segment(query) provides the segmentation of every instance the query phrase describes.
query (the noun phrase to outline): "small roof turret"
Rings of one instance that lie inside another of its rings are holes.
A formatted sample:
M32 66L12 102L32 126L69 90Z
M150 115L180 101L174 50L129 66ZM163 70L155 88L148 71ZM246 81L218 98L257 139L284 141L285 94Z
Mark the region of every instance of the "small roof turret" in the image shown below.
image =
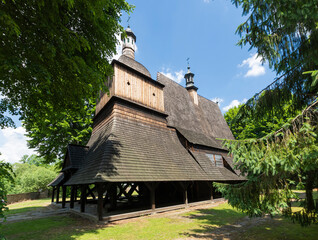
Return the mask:
M126 30L125 31L127 36L123 37L122 35L122 42L123 46L122 50L122 54L133 59L135 59L135 49L136 37L134 33L132 31L129 26L128 26Z

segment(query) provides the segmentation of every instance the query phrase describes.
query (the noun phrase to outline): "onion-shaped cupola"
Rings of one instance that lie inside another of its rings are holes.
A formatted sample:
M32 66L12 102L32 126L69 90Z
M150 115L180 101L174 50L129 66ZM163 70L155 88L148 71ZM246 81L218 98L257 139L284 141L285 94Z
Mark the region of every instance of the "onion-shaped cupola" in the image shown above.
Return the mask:
M122 37L122 41L123 45L122 50L122 54L127 56L133 59L135 59L135 54L136 38L135 34L132 31L129 26L128 27L125 31L126 32L126 36L124 37Z

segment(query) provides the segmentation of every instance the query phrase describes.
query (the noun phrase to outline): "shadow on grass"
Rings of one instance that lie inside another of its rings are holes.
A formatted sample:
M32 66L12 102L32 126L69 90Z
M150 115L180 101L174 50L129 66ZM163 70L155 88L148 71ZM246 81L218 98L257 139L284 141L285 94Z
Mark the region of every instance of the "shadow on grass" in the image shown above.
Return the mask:
M3 224L1 228L1 233L8 239L26 240L37 239L77 239L82 235L88 233L97 233L97 231L101 226L88 220L70 216L56 216L52 217L47 217L47 218L31 220L19 222L8 222ZM105 227L105 225L102 226Z
M191 238L205 238L212 235L218 234L217 232L219 228L224 226L233 224L244 218L246 215L235 210L230 208L226 208L224 209L202 209L188 215L186 217L198 222L198 228L192 229L186 232L181 235Z
M5 212L5 216L10 216L16 214L31 212L36 211L42 210L46 208L47 207L40 206L38 207L26 207L15 209L9 209L9 210Z

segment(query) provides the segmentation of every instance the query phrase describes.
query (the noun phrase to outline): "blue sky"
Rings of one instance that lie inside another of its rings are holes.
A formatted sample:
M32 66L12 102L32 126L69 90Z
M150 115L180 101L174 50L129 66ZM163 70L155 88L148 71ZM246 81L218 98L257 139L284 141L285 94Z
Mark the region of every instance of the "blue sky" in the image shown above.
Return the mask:
M236 45L240 37L234 33L238 25L247 18L241 16L242 10L231 4L230 0L162 0L158 1L148 0L137 0L128 2L136 6L130 17L130 26L137 37L137 44L136 60L143 64L150 72L155 80L157 72L161 72L183 85L185 84L183 77L187 69L187 58L190 58L190 64L191 70L195 75L194 79L200 95L212 100L219 102L220 109L223 113L230 107L238 104L251 97L272 82L275 76L266 63L262 65L257 57L255 48L249 51L248 47L241 48ZM16 162L25 154L32 154L34 150L29 150L26 145L25 131L17 119L17 129L8 129L0 130L0 151L2 155L0 159L11 162ZM127 14L122 15L122 25L127 28Z

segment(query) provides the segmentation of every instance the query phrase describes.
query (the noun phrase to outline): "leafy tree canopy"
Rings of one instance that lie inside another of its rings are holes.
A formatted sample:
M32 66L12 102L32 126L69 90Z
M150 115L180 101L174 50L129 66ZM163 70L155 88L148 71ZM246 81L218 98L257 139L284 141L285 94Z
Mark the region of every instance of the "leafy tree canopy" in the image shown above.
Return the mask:
M233 155L237 167L246 178L246 182L233 185L215 184L228 200L231 205L240 209L252 216L268 213L273 215L279 213L283 210L285 214L303 225L317 223L318 201L313 198L313 188L318 187L318 147L318 127L318 104L317 100L318 86L317 72L318 66L318 8L317 1L313 0L304 1L272 0L231 0L235 5L243 7L243 15L248 16L247 20L236 29L241 38L238 45L243 46L249 44L251 48L256 48L258 53L280 76L274 82L250 99L238 110L234 110L228 114L231 119L230 125L234 126L236 137L241 138L253 137L251 133L255 130L261 135L256 135L257 139L248 139L232 141L226 141L225 144ZM299 197L291 190L296 187L306 189L306 199L302 202L303 210L292 212L292 200ZM285 124L277 131L275 126L268 126L268 122L278 122L283 117L288 116L306 108L299 116ZM257 124L266 125L267 131L272 130L277 132L262 136L266 131L258 131ZM238 112L233 120L234 112Z
M90 129L92 113L99 90L103 88L106 77L112 75L112 69L108 61L111 56L115 53L117 40L115 36L123 30L119 23L122 10L129 13L133 7L123 0L107 0L87 1L83 0L49 1L42 0L36 1L31 0L21 1L8 0L0 2L0 93L3 97L0 101L0 128L15 125L8 114L19 114L25 125L30 137L34 140L29 143L33 147L39 147L39 152L43 155L47 154L50 160L61 153L61 145L66 146L65 142L78 143L85 142Z
M12 194L31 192L43 191L49 188L46 186L57 176L58 170L54 164L47 164L45 159L36 155L24 155L20 161L20 163L15 163L12 168L14 175L14 182L6 182L6 188L8 193Z
M294 116L293 112L290 111L290 104L286 104L282 109L282 113L278 115L266 114L263 115L262 118L254 118L251 116L247 116L240 121L236 121L236 117L241 108L245 105L243 104L232 108L227 111L224 115L224 117L230 128L236 140L237 139L261 138L272 132L276 131L282 127L288 120L293 118Z
M232 0L232 3L243 8L243 15L248 16L247 20L237 28L237 33L242 37L238 44L240 46L249 45L251 49L256 48L259 55L281 76L265 89L266 94L262 91L247 102L246 106L241 110L238 119L248 114L252 114L260 117L266 112L270 110L279 114L282 107L292 99L293 103L290 107L295 110L301 110L311 102L318 91L318 85L317 72L313 72L313 78L308 74L302 73L318 69L318 6L316 0L301 1L277 0L264 0L260 1L250 0Z
M7 192L6 183L8 182L12 182L14 181L13 176L13 172L11 164L0 161L0 219L5 217L4 215L4 211L7 210L6 205L6 198Z

